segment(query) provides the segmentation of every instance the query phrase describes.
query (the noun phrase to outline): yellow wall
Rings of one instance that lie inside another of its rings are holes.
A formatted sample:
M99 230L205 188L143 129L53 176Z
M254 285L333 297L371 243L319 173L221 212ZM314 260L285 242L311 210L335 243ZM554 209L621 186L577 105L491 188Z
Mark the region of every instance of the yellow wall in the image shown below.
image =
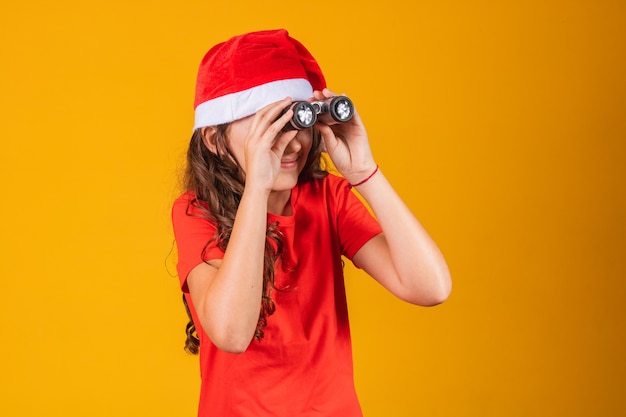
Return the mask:
M400 303L351 267L347 277L353 326L357 385L367 417L438 416L614 416L626 414L625 308L626 296L626 157L626 6L622 1L386 1L370 6L360 1L321 2L195 1L114 1L93 3L74 0L21 2L5 0L0 9L0 166L2 170L0 310L1 314L0 411L1 416L194 416L198 386L197 359L182 352L185 319L169 254L173 240L168 215L192 122L193 88L198 61L209 46L239 32L284 26L317 56L333 89L351 95L366 120L377 161L444 250L454 277L454 293L446 304L429 310Z

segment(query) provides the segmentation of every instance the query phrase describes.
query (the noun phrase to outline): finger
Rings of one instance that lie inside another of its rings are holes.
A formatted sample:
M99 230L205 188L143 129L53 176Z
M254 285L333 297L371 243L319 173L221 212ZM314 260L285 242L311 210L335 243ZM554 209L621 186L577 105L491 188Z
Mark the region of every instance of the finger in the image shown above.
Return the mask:
M321 123L317 123L316 126L322 136L323 150L327 152L335 148L336 147L337 139L335 135L333 130L327 125Z
M337 94L336 94L329 89L328 88L324 88L324 90L322 92L325 98L329 98L337 96Z
M271 137L273 142L276 140L278 135L280 135L284 128L290 121L293 117L294 113L293 109L289 108L281 115L273 121L266 131ZM297 131L294 132L297 133Z
M328 152L327 149L326 143L322 136L322 140L320 142L320 146L321 152Z
M291 131L283 132L278 134L272 148L279 158L283 156L285 150L289 144L296 136L298 132L296 129Z
M315 90L313 93L313 98L309 100L312 101L321 101L325 99L327 97L325 97L323 92L319 90Z
M275 122L280 117L285 117L285 113L281 116L281 112L282 112L292 103L292 99L289 96L279 101L271 103L258 110L254 116L253 127L260 125L265 129L271 124ZM287 116L287 120L290 118Z
M292 101L290 97L277 102L269 104L258 111L255 115L250 128L250 136L259 138L260 140L268 145L274 142L276 137L293 116L293 111L289 107Z

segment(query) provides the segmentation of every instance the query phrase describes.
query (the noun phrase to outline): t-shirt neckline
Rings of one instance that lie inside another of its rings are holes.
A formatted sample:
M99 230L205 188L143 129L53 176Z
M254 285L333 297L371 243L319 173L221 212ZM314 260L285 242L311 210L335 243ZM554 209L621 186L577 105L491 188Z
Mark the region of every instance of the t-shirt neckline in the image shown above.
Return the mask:
M299 192L299 184L296 184L294 188L292 188L289 200L288 202L291 206L291 215L284 216L271 213L268 213L268 222L278 221L280 225L292 225L295 221L295 216L297 209L297 199Z

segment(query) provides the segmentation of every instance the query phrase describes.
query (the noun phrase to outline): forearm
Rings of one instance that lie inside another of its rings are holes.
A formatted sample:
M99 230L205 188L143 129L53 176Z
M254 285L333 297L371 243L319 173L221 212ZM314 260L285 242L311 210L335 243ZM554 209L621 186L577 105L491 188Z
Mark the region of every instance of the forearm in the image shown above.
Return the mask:
M209 324L214 341L223 344L227 350L243 351L253 338L259 316L262 296L264 252L267 217L267 194L247 188L242 197L237 213L228 245L223 259L214 279L208 288L204 304L204 315Z
M403 298L417 304L436 304L446 299L450 291L451 281L447 265L443 256L436 244L412 212L395 191L382 172L378 171L374 176L356 188L371 208L381 226L393 270L387 273L392 276L390 286Z

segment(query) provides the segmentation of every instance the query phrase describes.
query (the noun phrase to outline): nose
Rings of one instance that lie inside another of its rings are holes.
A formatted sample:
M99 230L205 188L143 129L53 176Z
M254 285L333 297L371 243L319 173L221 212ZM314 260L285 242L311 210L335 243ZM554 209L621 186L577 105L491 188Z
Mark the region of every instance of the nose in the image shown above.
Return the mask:
M293 140L290 141L286 148L284 153L287 154L292 154L297 153L302 149L302 145L298 137L298 135L296 135Z

